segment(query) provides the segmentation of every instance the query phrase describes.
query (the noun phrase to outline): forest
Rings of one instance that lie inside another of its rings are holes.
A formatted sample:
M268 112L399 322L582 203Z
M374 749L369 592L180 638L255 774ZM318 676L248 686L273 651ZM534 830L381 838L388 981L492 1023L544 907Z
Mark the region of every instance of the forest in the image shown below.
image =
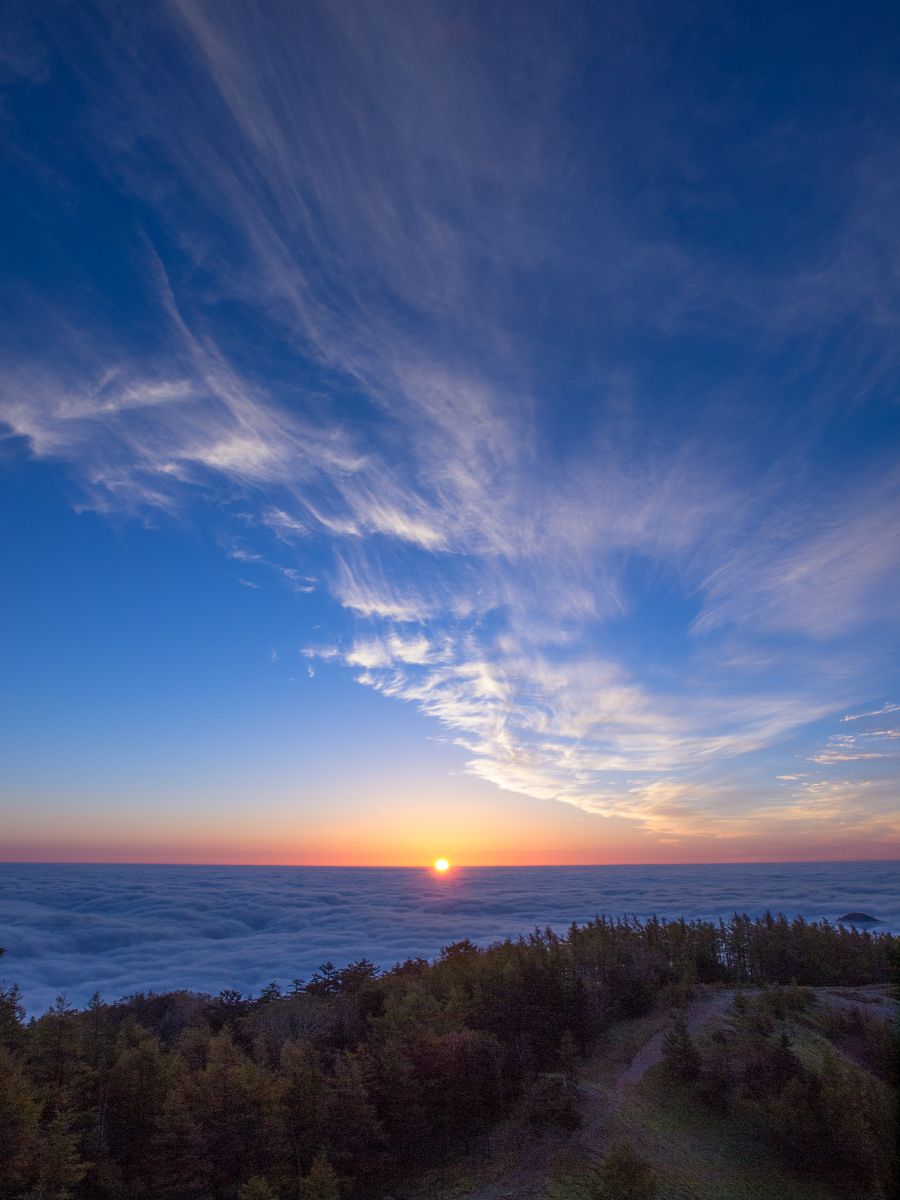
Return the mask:
M547 929L482 948L465 939L447 947L433 962L415 958L382 972L365 959L340 968L326 962L310 979L266 986L255 998L230 989L213 996L184 992L134 995L109 1003L96 994L84 1010L74 1010L61 995L48 1013L28 1020L16 985L0 989L0 1197L4 1200L343 1200L406 1195L409 1181L455 1155L479 1151L492 1128L518 1110L537 1127L578 1124L578 1102L570 1083L579 1062L614 1025L664 1005L677 1010L698 987L737 989L727 1024L702 1046L675 1017L665 1041L665 1067L674 1086L689 1089L696 1103L737 1112L778 1153L799 1158L811 1176L872 1196L891 1194L893 1043L884 1023L832 1015L833 1036L853 1039L868 1068L855 1070L836 1058L812 1071L792 1049L785 1022L809 1008L812 988L882 984L896 968L899 939L894 936L767 914L758 920L737 914L727 922L600 919L559 934ZM611 1189L596 1195L651 1194Z

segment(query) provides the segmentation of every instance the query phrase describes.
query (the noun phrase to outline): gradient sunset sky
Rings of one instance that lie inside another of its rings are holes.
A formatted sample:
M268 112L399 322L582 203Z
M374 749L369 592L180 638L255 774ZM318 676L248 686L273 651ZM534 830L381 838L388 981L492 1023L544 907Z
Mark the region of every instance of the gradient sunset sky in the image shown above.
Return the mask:
M1 197L4 264L0 435L0 859L287 863L591 863L897 857L900 852L900 624L900 9L894 4L288 2L217 0L47 3L9 7L1 63L0 123L9 152Z

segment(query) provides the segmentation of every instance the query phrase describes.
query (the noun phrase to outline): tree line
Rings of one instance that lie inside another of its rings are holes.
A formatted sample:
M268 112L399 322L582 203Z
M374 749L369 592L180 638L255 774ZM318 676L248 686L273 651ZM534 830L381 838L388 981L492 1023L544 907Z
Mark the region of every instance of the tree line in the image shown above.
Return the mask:
M327 962L307 981L267 985L256 998L228 989L214 997L186 992L137 995L109 1004L96 995L78 1012L62 996L48 1013L26 1022L17 987L0 988L0 1196L5 1200L344 1200L384 1195L402 1178L481 1144L492 1127L525 1099L537 1097L536 1119L555 1120L553 1088L542 1110L540 1080L569 1068L613 1022L644 1013L661 1000L677 1001L698 984L862 985L885 980L898 939L889 935L770 915L754 920L738 913L729 922L599 919L559 934L547 929L482 948L465 939L448 947L434 960L410 959L383 973L365 959L339 969Z

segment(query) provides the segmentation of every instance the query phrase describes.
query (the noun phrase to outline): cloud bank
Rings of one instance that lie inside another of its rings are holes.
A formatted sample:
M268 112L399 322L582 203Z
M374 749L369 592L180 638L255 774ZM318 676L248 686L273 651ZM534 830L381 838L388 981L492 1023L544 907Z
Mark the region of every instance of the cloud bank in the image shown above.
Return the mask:
M484 943L549 925L560 930L600 914L716 918L738 910L761 915L766 909L831 921L853 909L879 916L887 929L900 930L900 880L897 863L803 863L673 867L490 868L455 870L446 878L416 869L170 867L9 864L0 865L0 929L7 952L0 964L0 979L21 984L30 1014L43 1012L61 992L80 1006L98 989L108 1001L138 991L184 989L216 993L226 986L256 993L273 978L286 987L296 977L307 978L326 959L340 965L365 956L386 967L413 955L433 956L445 945L465 937Z

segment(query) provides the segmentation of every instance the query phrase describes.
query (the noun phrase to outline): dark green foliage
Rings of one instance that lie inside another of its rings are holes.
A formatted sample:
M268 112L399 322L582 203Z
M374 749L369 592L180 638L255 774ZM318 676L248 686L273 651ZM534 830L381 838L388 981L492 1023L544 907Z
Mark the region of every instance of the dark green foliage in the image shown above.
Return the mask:
M34 1172L36 1180L35 1200L70 1200L74 1194L73 1190L85 1176L87 1168L79 1153L79 1141L74 1127L75 1123L74 1113L69 1107L60 1105L56 1110L39 1135L35 1155Z
M690 1035L683 1018L677 1014L663 1040L663 1060L671 1074L683 1080L692 1080L697 1078L700 1068L700 1055Z
M891 936L768 917L758 923L737 915L730 923L597 920L561 936L548 929L481 949L465 939L446 949L435 962L412 959L381 975L366 959L341 968L325 962L306 985L296 979L286 993L273 982L256 1000L229 989L212 998L183 992L133 997L110 1005L95 996L84 1012L74 1012L62 998L41 1018L24 1026L17 990L0 991L0 1197L5 1200L316 1200L357 1200L390 1192L399 1178L483 1145L492 1127L514 1109L535 1128L571 1129L579 1117L574 1077L580 1055L612 1024L704 984L774 984L757 1000L737 1000L731 1024L699 1063L694 1040L676 1017L664 1051L674 1074L703 1097L745 1108L774 1145L778 1129L796 1125L812 1170L834 1175L842 1155L855 1179L886 1180L881 1083L842 1061L815 1079L803 1070L778 1022L803 1019L810 999L806 984L864 985L887 977ZM646 1171L623 1149L609 1155L597 1181L601 1196L650 1196ZM880 1034L863 1021L831 1032L864 1065L880 1052Z
M825 1012L797 1027L795 1019L809 1008L809 996L797 997L790 987L782 994L768 988L752 999L738 993L729 1019L700 1056L695 1096L732 1113L783 1156L792 1169L826 1181L854 1196L887 1197L895 1177L891 1149L896 1135L890 1091L880 1079L828 1048L820 1067L805 1067L794 1049L789 1029L823 1031L843 1040L845 1029L868 1029L874 1044L889 1036L887 1024L839 1010ZM779 1023L772 1012L784 1014Z
M245 1005L244 999L241 992L235 989L223 989L217 997L218 1003L223 1009L230 1010L241 1010Z
M340 973L330 961L321 965L318 971L314 972L309 982L306 986L306 990L309 994L324 995L336 994L340 990L339 983L339 977Z
M0 985L0 1045L12 1050L21 1036L21 1025L25 1016L21 993L17 985L14 984L7 988Z
M302 1180L300 1194L303 1200L340 1200L340 1188L337 1174L325 1155L319 1154L315 1159L308 1174Z
M596 1180L590 1191L592 1200L651 1200L658 1194L654 1173L627 1142L618 1142L610 1148L598 1170Z
M259 998L259 1003L268 1003L282 999L282 991L280 986L276 981L272 981L262 988Z
M802 1072L795 1077L766 1106L771 1139L792 1162L815 1175L824 1177L841 1186L875 1196L887 1195L893 1173L890 1149L892 1142L891 1102L887 1089L869 1074L829 1052L819 1073Z
M896 939L888 935L832 925L828 922L807 922L799 917L790 922L785 916L767 913L764 918L754 921L746 915L736 915L720 927L722 954L727 973L735 984L790 984L793 980L807 986L832 986L881 982L888 978L890 951ZM876 976L871 976L873 949L878 963Z
M897 1030L884 1020L872 1015L858 1006L832 1009L820 1017L819 1021L826 1033L846 1055L887 1083L896 1079Z
M158 1175L164 1150L167 1115L170 1111L169 1100L178 1072L178 1065L165 1055L158 1039L139 1026L125 1023L116 1038L116 1054L108 1070L104 1072L101 1102L98 1106L98 1120L103 1124L95 1156L107 1156L116 1165L118 1178L137 1187L146 1177Z
M238 1200L278 1200L277 1196L265 1179L255 1175L242 1186L238 1194Z
M4 1048L0 1048L0 1197L15 1193L16 1189L24 1183L29 1174L34 1157L40 1109L21 1067Z
M571 1131L577 1128L581 1122L578 1106L577 1091L571 1080L563 1073L541 1074L532 1083L525 1094L523 1106L525 1120L536 1130L555 1128Z
M320 1055L310 1041L290 1040L282 1048L278 1076L278 1115L292 1166L298 1174L310 1165L315 1148L323 1143L329 1108L329 1085L323 1070Z

